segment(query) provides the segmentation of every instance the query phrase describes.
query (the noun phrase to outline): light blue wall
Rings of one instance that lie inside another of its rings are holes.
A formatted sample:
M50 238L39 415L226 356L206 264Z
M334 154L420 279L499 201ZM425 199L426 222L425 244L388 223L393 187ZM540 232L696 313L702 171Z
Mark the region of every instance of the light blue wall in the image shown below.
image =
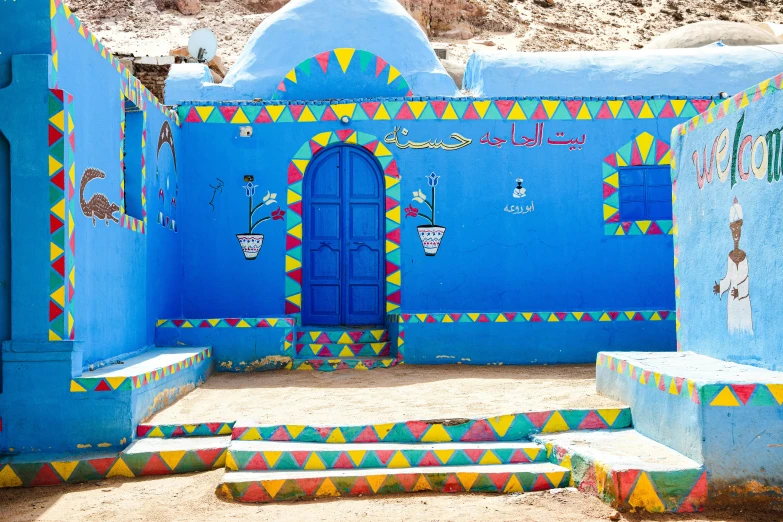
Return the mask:
M462 87L477 96L618 96L632 95L715 96L722 92L734 94L779 72L783 67L780 57L783 45L778 46L722 47L662 50L604 51L475 54L469 59Z
M732 99L730 114L708 125L702 124L684 136L676 136L677 178L678 264L680 295L677 306L681 325L677 339L682 349L722 359L783 371L783 330L780 319L783 308L780 295L783 284L778 268L783 265L783 254L778 243L783 234L783 222L777 212L783 201L780 188L781 143L776 134L767 134L783 128L783 93L773 92L781 81L779 77L770 83L766 97L742 110L736 110L737 104ZM748 285L739 285L738 297L748 296L748 311L739 308L729 313L729 306L738 304L729 290L720 297L713 292L713 286L727 276L729 254L734 248L730 223L730 213L735 197L744 213L739 247L747 254ZM708 168L712 167L712 180L700 186L697 173L703 173L705 148ZM758 142L756 164L761 180L751 168L752 145ZM752 321L752 333L746 328L731 330L738 321ZM739 147L748 135L752 141L743 151L740 162ZM747 90L750 100L755 96L756 87ZM694 153L698 153L699 170L694 164ZM718 138L724 131L727 138L723 144ZM743 171L748 173L746 181L740 176ZM764 142L769 153L764 157ZM776 174L768 177L774 167ZM716 144L716 156L711 155ZM737 129L741 119L743 128ZM725 178L718 174L725 171Z
M49 0L28 0L23 2L11 2L5 1L0 4L0 18L3 22L3 29L0 33L0 89L4 88L11 82L12 72L12 57L16 54L47 54L51 52L50 22L49 15Z

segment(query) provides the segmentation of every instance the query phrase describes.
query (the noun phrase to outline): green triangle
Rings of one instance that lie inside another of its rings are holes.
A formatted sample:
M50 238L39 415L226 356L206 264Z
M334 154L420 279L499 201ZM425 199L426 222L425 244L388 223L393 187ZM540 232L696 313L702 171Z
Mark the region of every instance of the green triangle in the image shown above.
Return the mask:
M48 113L50 118L56 114L63 110L63 103L57 97L50 93L48 103Z
M242 108L248 120L252 123L254 122L261 110L261 106L245 106Z
M379 141L378 138L373 135L367 133L361 132L357 132L357 141L360 146L363 146L374 142Z
M402 265L401 264L401 254L400 249L396 249L396 250L386 255L386 259L391 262L398 266Z
M406 450L402 450L403 455L404 455L412 467L417 466L427 451L423 450L418 450L408 449Z
M318 451L317 454L324 464L327 469L333 469L333 465L342 453L343 452L337 451L325 450L327 451Z
M466 422L461 424L449 425L445 425L443 426L452 441L460 441L470 428L473 424L473 422Z
M231 457L237 465L239 470L243 470L254 454L254 452L250 451L230 451Z
M617 167L612 166L608 163L604 162L602 165L603 179L605 179L616 173L617 173Z
M316 119L316 120L320 121L326 109L326 105L308 105L313 114Z
M64 282L62 277L58 273L53 270L50 270L50 274L49 289L50 293L59 288L63 286Z
M493 448L492 451L498 458L504 464L508 463L515 450L514 448Z
M275 501L279 501L299 499L305 497L305 493L298 484L296 480L286 480L283 485L280 489L275 497Z
M427 479L432 486L434 491L442 491L443 487L449 476L449 474L445 473L439 473L427 473L426 476ZM456 451L455 454L456 457Z
M295 155L293 159L300 160L308 160L312 158L312 150L309 142L302 145Z
M619 208L619 191L614 193L604 200L604 203L611 206L615 208Z
M459 119L462 119L467 109L470 102L464 101L452 101L451 104L455 112Z
M23 483L25 486L29 486L35 478L42 466L42 463L15 463L10 465L12 470Z
M531 434L539 431L531 422L525 414L518 414L512 422L504 437L500 437L500 440L524 440Z
M49 149L49 154L59 161L60 163L64 163L64 140L60 140L53 145Z
M369 119L364 110L361 106L361 104L357 103L356 106L352 119L354 121L365 121L369 120Z
M601 108L604 103L603 101L587 101L586 103L589 111L593 119L597 116Z
M215 107L206 121L206 123L227 123L222 113L217 106Z
M497 107L494 103L491 103L483 119L490 120L502 120L503 118Z
M295 121L289 107L286 106L285 108L278 119L276 123L290 123Z
M359 50L356 54L358 55L361 71L365 72L368 66L375 56L375 55L367 51ZM373 73L374 75L374 71L370 71Z
M388 474L386 478L377 492L378 495L401 493L405 492L404 488L398 479L396 475Z
M384 443L405 443L418 442L405 423L400 422L395 424L384 439Z
M474 321L465 313L463 313L460 317L459 321L457 322L464 323L471 323Z
M535 112L540 103L540 100L534 99L533 100L527 99L528 100L523 100L519 102L519 104L525 115L528 119L532 118L533 113Z
M384 467L378 458L376 453L373 451L367 451L362 461L359 466L361 468L371 469L380 468ZM385 441L389 441L388 435ZM395 440L394 442L399 442ZM389 435L391 436L391 432Z
M659 116L661 112L668 103L668 100L660 100L655 99L647 101L649 105L654 115L657 117Z
M617 115L616 119L634 119L635 117L628 104L627 101L623 101L621 108Z
M451 457L448 462L448 466L474 466L475 464L466 454L463 450L456 450Z
M287 296L298 294L302 288L300 284L289 277L285 277L285 291Z
M485 473L480 473L470 489L470 492L478 492L495 493L499 492L497 487L490 479Z
M153 454L149 453L127 454L122 453L121 458L135 476L140 476L144 468L151 458Z
M573 119L565 104L566 103L560 103L557 109L552 117L552 120L569 120Z
M401 199L401 184L399 183L394 186L386 190L386 196L391 198L399 202Z
M290 229L302 222L301 221L301 216L294 212L287 212L286 218L287 228Z
M195 451L187 451L175 468L175 473L188 473L200 471L205 471L211 468L211 463L204 463L198 456Z
M436 114L431 104L427 102L427 105L418 119L421 120L434 120L438 119Z
M777 402L769 391L766 385L758 384L756 389L748 403L749 406L778 406Z
M330 478L332 482L338 491L343 495L349 495L353 488L356 483L356 478L351 476L345 477L336 476Z
M50 207L59 201L63 199L63 191L58 188L52 184L49 184L49 196L50 194L49 203Z
M633 142L629 142L619 149L617 152L625 162L627 165L631 165L632 155L632 150Z
M278 460L275 464L274 469L277 470L301 470L302 468L299 464L293 457L292 453L285 451Z
M51 235L51 240L57 245L61 248L65 249L65 227L62 227Z
M383 103L391 119L393 120L400 110L403 102L385 102Z
M534 483L537 477L536 473L523 472L513 473L519 481L522 486L523 491L527 492L532 491Z
M306 77L310 77L311 71L311 65L315 58L311 58L304 61L297 66L297 71L303 73Z
M78 464L67 480L68 483L77 483L103 479L104 477L86 460L81 460Z
M558 410L564 419L570 430L576 430L580 424L588 414L589 410L567 410Z
M697 115L698 113L690 100L685 105L679 117L682 118L691 118ZM730 104L730 108L734 108L734 103Z

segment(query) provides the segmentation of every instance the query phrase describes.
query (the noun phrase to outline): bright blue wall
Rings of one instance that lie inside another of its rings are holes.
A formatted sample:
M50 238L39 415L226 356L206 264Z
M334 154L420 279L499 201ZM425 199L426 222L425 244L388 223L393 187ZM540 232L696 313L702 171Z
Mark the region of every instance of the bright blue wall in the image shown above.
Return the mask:
M780 298L783 281L778 269L783 263L783 252L779 247L779 238L783 237L783 222L777 214L783 200L779 185L781 154L781 141L769 132L783 129L783 93L773 92L780 81L780 77L771 82L767 96L743 110L737 110L709 125L701 125L677 140L677 217L679 225L679 269L680 297L678 304L681 327L677 336L682 350L693 351L718 358L783 371L783 328L780 321L783 305ZM742 296L748 295L750 314L738 309L729 316L730 290L719 297L713 293L713 286L727 275L728 253L734 249L729 214L736 197L743 213L740 247L746 254L749 287L741 286ZM712 164L712 181L700 187L693 159L697 151L699 156L699 173L703 172L705 147L708 166ZM730 332L730 324L743 318L752 319L752 334L746 327ZM725 150L711 160L713 147L717 143L717 153L723 149L718 137L726 131ZM759 139L756 160L757 173L750 167L752 148ZM743 149L740 162L739 147L748 135L753 142ZM764 143L771 154L762 158ZM753 87L748 90L751 100L757 90ZM778 174L768 178L773 166ZM749 173L746 181L741 178L742 171ZM719 169L725 172L724 180L718 173ZM738 132L738 123L743 118L742 128Z
M12 70L11 61L14 54L48 54L51 50L49 7L50 2L46 0L28 0L24 2L11 2L5 1L0 4L0 18L3 22L3 28L0 32L0 89L5 87L11 82Z
M10 162L10 144L0 130L0 344L4 341L9 340L11 335L11 209L11 196L10 187L11 183ZM2 379L0 375L0 391L2 388Z
M77 339L82 341L84 364L89 365L141 350L154 345L154 324L158 316L179 315L179 235L155 223L160 205L155 177L158 134L165 116L147 101L146 144L147 233L143 234L121 227L116 223L97 222L97 226L77 208L75 218L77 234L76 282L76 305L75 312ZM60 66L59 85L74 96L76 140L76 189L78 193L82 175L87 168L97 168L106 174L106 179L97 179L86 185L85 198L88 202L94 193L104 193L112 203L120 204L120 133L122 76L62 17L55 19L58 26ZM141 116L127 122L126 133L140 139ZM126 157L128 170L140 171L140 156ZM179 141L179 129L173 124L175 142ZM129 203L130 215L141 216ZM128 187L135 181L131 175L126 181Z

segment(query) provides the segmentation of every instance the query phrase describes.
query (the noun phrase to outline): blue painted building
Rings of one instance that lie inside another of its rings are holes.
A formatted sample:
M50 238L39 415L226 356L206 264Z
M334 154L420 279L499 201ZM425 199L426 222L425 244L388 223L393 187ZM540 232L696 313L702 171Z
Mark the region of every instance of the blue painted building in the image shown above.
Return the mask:
M377 368L404 363L525 364L592 362L600 350L676 350L670 166L671 129L715 105L717 93L735 86L724 81L731 60L715 59L684 90L649 92L642 79L622 76L638 62L636 55L613 61L604 72L616 90L603 92L601 83L579 92L461 95L436 58L419 28L395 1L348 1L338 17L327 0L293 2L262 23L223 85L207 85L203 65L174 66L167 87L167 108L129 73L63 3L34 1L0 4L0 17L10 30L0 36L0 186L6 218L0 219L0 263L0 338L3 342L0 453L85 451L126 445L139 421L198 384L213 370ZM100 368L161 353L165 369L128 375ZM496 67L470 68L469 85L489 85ZM776 65L760 61L752 73L770 77ZM293 33L293 24L310 23L312 31ZM696 50L675 55L684 61L700 55ZM521 67L517 73L547 85Z

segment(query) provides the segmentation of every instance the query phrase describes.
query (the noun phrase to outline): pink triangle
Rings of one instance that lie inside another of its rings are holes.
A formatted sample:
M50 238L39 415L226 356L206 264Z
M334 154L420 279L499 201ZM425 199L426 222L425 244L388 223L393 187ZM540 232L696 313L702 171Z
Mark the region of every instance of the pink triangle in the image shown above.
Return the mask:
M647 232L648 235L662 235L664 231L662 231L657 223L654 220L648 229Z
M567 100L564 102L569 112L574 119L576 118L584 102L580 100Z
M539 103L536 109L533 114L532 119L535 120L546 120L549 118L544 108L542 103Z
M449 102L445 101L432 101L431 104L438 118L442 118L443 114L444 114Z
M290 436L283 426L279 426L277 430L273 433L269 440L276 441L290 441Z
M333 463L331 467L335 469L352 469L356 467L348 457L348 456L345 452L341 452L337 460Z
M389 460L395 452L397 450L376 450L375 453L378 459L382 465L386 466Z
M482 419L475 422L471 428L462 436L461 441L466 442L493 441L497 440L497 436L493 433L486 420Z
M632 149L631 165L637 166L641 165L645 164L644 163L640 155L640 152L637 144L634 142Z
M616 188L604 182L603 187L603 198L605 199L607 198L616 192L618 192Z
M336 135L337 134L339 139L343 142L344 142L355 132L351 129L341 129L336 131Z
M474 464L477 463L484 453L486 451L483 449L466 449L462 451L466 454L466 455Z
M305 107L305 105L289 105L289 108L292 114L295 121L298 121Z
M659 115L659 118L675 118L676 116L670 101L667 101L666 105L664 107Z
M670 149L669 145L660 140L656 140L656 164L660 162L660 161L666 154Z
M640 472L638 469L633 469L621 472L618 472L615 477L620 494L620 501L624 503L627 502L628 498Z
M707 99L701 100L691 100L691 102L699 113L706 111L709 107L711 100ZM739 93L738 96L741 102L742 97L743 93Z
M324 73L326 73L328 69L329 62L331 53L331 50L326 52L322 53L315 56L316 61L317 61Z
M608 106L606 102L604 102L601 107L596 117L596 119L613 119L614 117Z
M376 56L377 61L376 62L376 78L380 76L381 72L383 71L387 64L388 63L381 58Z
M632 112L635 117L638 117L644 105L644 100L628 100L627 102L629 107L630 107Z
M305 463L311 452L309 451L291 451L291 455L296 462L300 468L303 468Z
M476 110L475 109L474 105L471 103L462 118L464 120L477 120L481 119Z
M410 463L413 465L421 467L430 467L437 466L446 465L446 463L441 463L435 456L431 451L427 451L427 452L419 462L420 463Z
M516 449L512 455L509 464L527 463L531 462L530 458L520 449Z
M365 102L360 104L362 108L367 115L369 119L373 119L380 105L380 102Z
M748 401L755 390L757 385L755 384L734 384L730 386L734 391L738 398L742 401L743 405L747 404Z
M416 441L420 440L422 435L430 426L430 424L424 422L418 421L410 421L405 423L407 427L413 436Z
M578 426L578 430L601 429L608 428L607 424L600 417L596 412L591 410Z
M272 123L273 121L268 113L268 112L265 107L262 107L262 108L254 122L255 123Z
M401 240L400 232L400 228L398 228L386 234L386 239L390 240L396 243L396 244L400 244Z
M230 123L232 119L240 107L236 106L219 106L219 110L225 119L226 123Z
M375 443L379 442L377 435L371 426L366 426L364 430L354 439L353 443Z
M415 118L408 104L404 103L401 108L397 114L393 119L400 120L414 120Z
M514 105L515 101L513 100L495 100L495 104L504 119L506 119L510 113Z
M549 418L553 411L546 411L544 412L529 412L525 414L531 422L536 428L540 429Z
M330 105L324 112L321 118L321 121L337 121L338 119Z
M196 107L191 107L191 108L185 121L188 122L194 123L198 123L202 122L202 121L198 113L195 108Z

